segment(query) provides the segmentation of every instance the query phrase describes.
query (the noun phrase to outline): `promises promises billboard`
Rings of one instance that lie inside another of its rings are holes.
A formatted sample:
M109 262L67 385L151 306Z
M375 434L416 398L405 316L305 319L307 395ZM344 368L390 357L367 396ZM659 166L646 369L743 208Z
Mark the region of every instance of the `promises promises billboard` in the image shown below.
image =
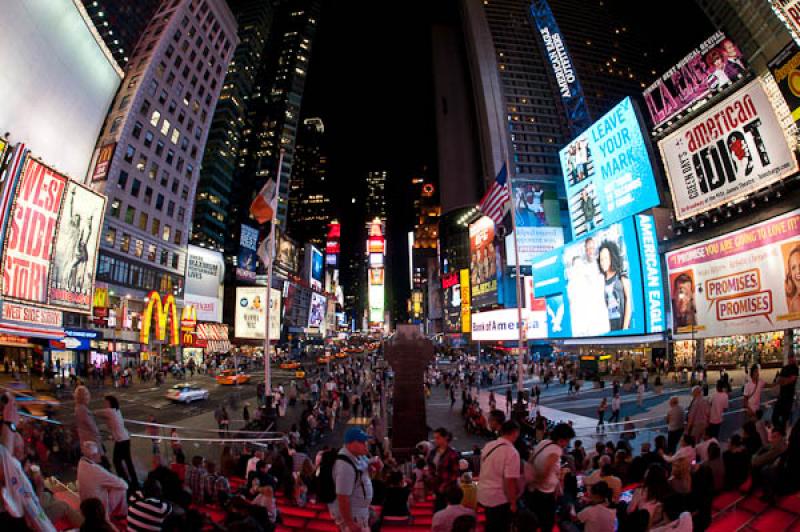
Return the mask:
M689 337L694 327L694 337L701 338L744 334L800 327L800 209L726 235L671 252L666 254L673 319L673 329L680 337Z
M659 142L659 147L669 180L677 219L682 220L736 200L784 178L798 170L797 162L787 142L784 131L764 90L759 81L754 81Z
M638 215L600 230L537 258L532 265L535 298L546 298L548 337L558 338L631 335L665 331L663 297L655 225L651 216Z
M702 98L718 93L735 81L743 77L747 71L741 52L731 40L726 38L722 32L717 32L665 73L654 83L644 91L643 95L653 123L657 127Z
M649 146L642 132L642 126L632 100L628 96L587 130L562 149L559 154L564 177L570 218L574 235L579 236L592 230L612 224L659 204L659 200Z
M87 313L91 312L93 284L97 255L98 233L101 226L105 203L104 197L75 183L48 167L29 157L25 162L17 183L11 182L8 186L15 186L15 195L8 219L2 259L2 295L6 298L55 306L75 312Z
M266 321L266 286L261 286L253 287L237 287L236 292L235 337L245 339L264 339ZM281 292L273 287L271 291L270 310L270 335L271 341L279 341L281 331Z

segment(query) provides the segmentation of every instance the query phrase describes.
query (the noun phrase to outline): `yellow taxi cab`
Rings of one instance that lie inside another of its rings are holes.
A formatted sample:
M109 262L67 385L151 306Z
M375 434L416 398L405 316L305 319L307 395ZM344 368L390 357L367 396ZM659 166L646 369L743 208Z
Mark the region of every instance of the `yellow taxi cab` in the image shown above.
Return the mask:
M333 358L329 355L322 355L324 356L319 356L317 359L317 363L320 365L324 365L329 363L332 359Z
M345 351L340 351L335 354L335 358L339 359L343 359L348 357L349 355L349 353Z
M289 362L284 362L280 364L280 369L289 369L287 370L297 369L300 367L300 363L295 361L287 361Z
M216 383L224 385L236 385L245 384L250 381L250 376L242 373L237 373L233 370L223 370L216 378Z
M295 378L300 379L301 379L305 378L306 374L306 372L302 369L297 369L295 372Z

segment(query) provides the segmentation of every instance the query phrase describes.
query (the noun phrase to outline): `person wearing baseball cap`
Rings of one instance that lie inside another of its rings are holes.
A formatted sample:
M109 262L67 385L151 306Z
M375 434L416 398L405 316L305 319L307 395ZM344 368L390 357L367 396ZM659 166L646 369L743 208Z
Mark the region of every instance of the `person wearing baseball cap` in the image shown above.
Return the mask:
M373 488L369 474L368 447L369 435L360 428L352 427L345 432L344 439L344 445L340 450L336 458L332 473L335 486L336 499L328 505L330 512L342 532L368 532L370 506L373 494Z

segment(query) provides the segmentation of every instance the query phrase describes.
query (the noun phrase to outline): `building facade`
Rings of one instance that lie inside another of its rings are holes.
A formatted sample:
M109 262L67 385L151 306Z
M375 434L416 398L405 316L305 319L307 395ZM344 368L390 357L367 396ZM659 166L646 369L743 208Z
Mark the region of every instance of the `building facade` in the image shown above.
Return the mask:
M328 225L334 218L333 208L328 190L329 184L326 180L328 171L328 160L325 150L325 130L323 121L318 117L304 119L299 133L289 191L289 210L288 233L299 241L310 242L319 248L324 247Z
M225 1L219 0L183 0L178 2L164 2L150 21L131 56L123 83L112 105L97 143L99 151L110 154L105 173L92 172L92 186L109 197L101 238L97 280L141 302L147 291L153 290L178 296L182 295L194 199L209 128L232 54L237 45L236 22Z
M86 11L94 24L97 31L120 66L125 67L142 33L151 20L156 10L163 0L139 0L132 2L121 2L113 0L81 0Z

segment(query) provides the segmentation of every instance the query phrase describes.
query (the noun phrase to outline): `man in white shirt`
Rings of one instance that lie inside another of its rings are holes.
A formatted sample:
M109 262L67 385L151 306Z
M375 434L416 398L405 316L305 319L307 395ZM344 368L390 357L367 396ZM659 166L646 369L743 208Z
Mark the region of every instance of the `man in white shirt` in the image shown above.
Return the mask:
M515 421L507 421L502 424L500 437L484 446L481 452L481 473L477 496L478 503L485 507L486 517L485 532L504 532L510 529L512 516L517 510L517 500L519 496L517 485L521 472L521 461L518 451L513 446L520 433L519 426Z
M761 401L761 395L766 383L760 379L760 371L758 365L754 364L751 368L750 373L750 378L745 385L743 394L744 398L744 405L747 416L751 419L755 419L755 413L759 410Z
M81 502L91 498L96 498L101 501L108 517L115 518L125 517L127 513L127 504L126 499L128 484L120 478L99 465L101 458L98 443L91 441L82 442L81 448L83 456L78 463L77 478Z
M447 507L433 514L432 527L432 532L451 532L453 523L457 518L463 515L469 515L477 518L476 511L461 505L463 497L463 490L456 484L451 484L446 492Z
M729 399L728 394L725 388L724 382L718 381L716 385L716 391L712 397L710 402L709 423L708 430L713 438L718 438L722 422L723 414L729 405Z
M575 436L575 433L571 426L565 423L559 423L552 431L549 439L544 440L538 444L531 454L529 461L533 465L534 479L529 485L525 495L527 507L537 515L542 531L551 532L555 522L556 496L561 480L560 476L561 468L560 463L564 450Z
M703 441L695 445L695 450L698 463L699 462L706 462L708 459L708 448L713 443L720 444L714 431L713 426L709 425L706 430Z

